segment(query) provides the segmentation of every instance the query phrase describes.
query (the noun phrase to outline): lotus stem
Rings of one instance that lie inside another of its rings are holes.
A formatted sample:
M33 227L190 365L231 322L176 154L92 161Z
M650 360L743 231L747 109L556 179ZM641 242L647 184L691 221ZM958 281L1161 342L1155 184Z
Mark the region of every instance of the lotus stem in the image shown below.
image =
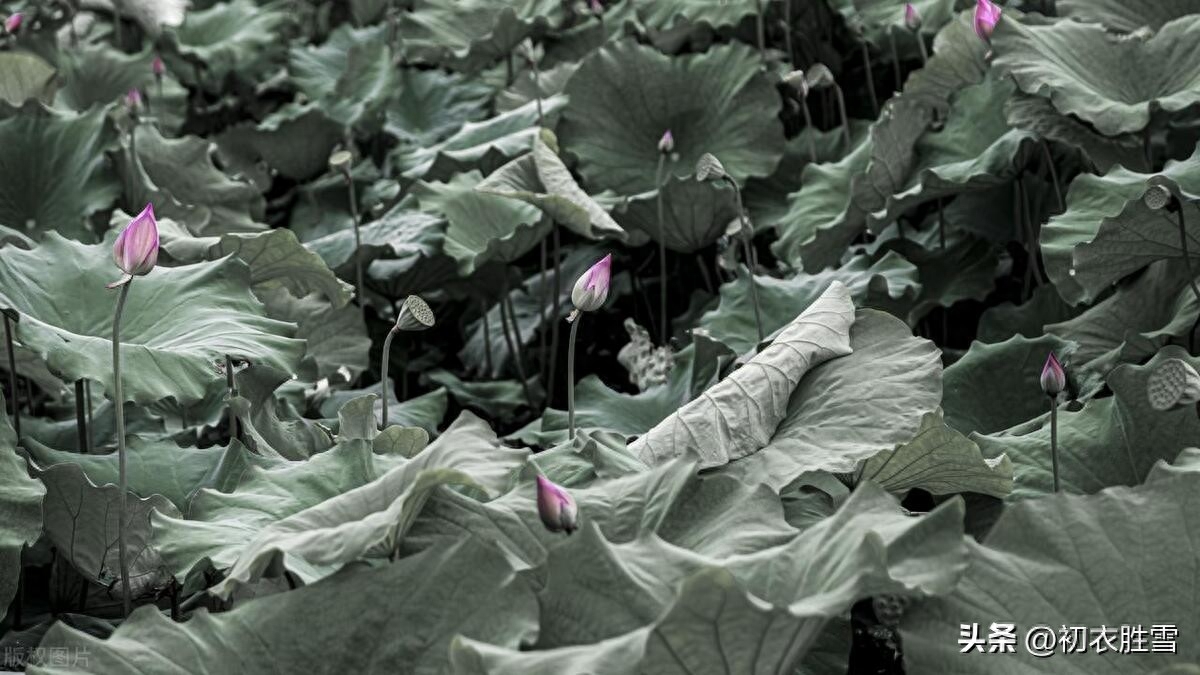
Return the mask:
M94 426L93 417L93 407L90 383L90 380L84 380L84 386L87 410L87 427L88 431L87 444L87 452L91 454L93 447ZM184 418L186 421L186 408L184 411Z
M1058 173L1047 141L1042 139L1041 144L1047 166L1056 197L1060 213L1065 212L1066 208L1065 200L1060 187Z
M658 232L659 269L660 273L660 344L666 346L669 333L667 318L668 285L663 207L663 191L664 187L662 175L664 167L666 155L660 152L657 165L655 182L657 190L656 201Z
M818 157L815 141L815 137L817 130L814 125L809 107L807 101L807 97L800 97L800 103L806 127L809 132L808 138L809 154L811 163L817 163Z
M88 451L88 430L86 416L86 409L84 397L84 379L77 379L74 384L75 394L75 405L78 437L79 451L85 455Z
M1191 265L1184 210L1185 206L1178 197L1174 197L1177 208L1177 218L1182 254L1190 287L1199 305L1200 305L1200 288L1197 284L1195 275ZM1188 336L1190 353L1196 353L1195 337L1197 330L1200 326L1200 316L1198 316Z
M520 337L515 319L511 314L512 310L509 298L509 290L507 281L505 281L503 292L500 302L501 324L507 348L516 368L518 377L520 381L524 397L531 410L536 409L525 375L525 371L520 346ZM512 325L512 333L510 333L510 320Z
M20 397L17 385L17 371L15 363L15 353L10 314L8 310L0 311L3 317L9 376L9 384L13 425L18 442L21 436L20 417Z
M852 145L843 91L839 84L834 85L837 104L839 109L839 113L842 121L844 140L846 152L850 152Z
M756 0L756 34L757 46L762 60L766 62L766 56L765 51L766 47L765 30L765 16L764 18L765 9L762 0Z
M928 64L929 57L926 45L919 29L913 31L914 36L919 47L921 57L923 66Z
M540 324L538 328L538 348L541 355L542 375L544 380L547 373L546 365L548 340L548 332L543 329L547 321L547 315L550 310L549 303L549 288L548 283L549 279L547 241L543 236L539 244L539 314Z
M868 43L864 39L860 45L860 49L866 73L866 82L869 96L876 119L879 115L880 111L878 99L873 78L873 71Z
M353 222L355 241L355 249L354 253L356 281L356 293L359 303L360 309L365 321L365 309L366 301L364 292L363 269L361 251L361 235L360 218L355 186L351 173L350 166L343 167L343 173L348 189L348 200Z
M895 82L895 91L899 92L903 89L902 71L895 38L895 31L889 28L888 33L889 42L893 65L893 70Z
M532 72L532 77L534 85L535 97L538 119L538 124L539 128L544 128L545 124L542 100L540 89L540 72L538 66L531 52L529 61Z
M937 202L938 206L939 247L943 250L946 248L945 221L944 212L944 200L940 197Z
M235 441L238 437L238 422L232 402L238 394L236 386L233 361L230 355L226 353L225 358L226 382L230 402L227 407L229 428L230 432L230 439Z
M126 531L127 505L127 462L123 392L120 362L120 323L132 280L122 284L114 315L112 338L113 395L118 454L119 511L118 516L118 554L122 594L123 616L128 617L131 610L131 595L127 557L127 535Z
M547 401L553 400L559 341L559 315L561 307L560 263L561 259L561 247L560 236L558 226L553 226L553 287L552 296L553 308L551 326L551 341L549 375L548 379L549 385L547 392Z
M514 79L514 70L513 55L510 51L506 56L506 86L512 86Z
M480 302L482 318L484 344L485 354L485 367L488 379L493 378L493 366L489 314L489 309L485 302L481 298ZM385 351L390 344L385 339ZM386 358L384 367L386 368Z
M568 340L568 366L567 380L569 440L573 441L575 437L575 398L574 394L575 380L575 354L577 331L582 318L582 312L575 312L573 319L569 318L571 328Z
M388 421L389 394L388 374L392 341L399 330L399 325L395 324L389 331L385 338L382 349L381 370L381 389L380 396L382 404L382 414L379 429L382 430L386 428ZM487 333L485 323L485 338Z
M1056 493L1060 491L1060 483L1058 453L1057 442L1057 398L1054 396L1049 396L1050 406L1051 438L1051 452L1053 479L1053 489Z
M1020 187L1022 216L1022 220L1026 229L1026 235L1028 239L1028 257L1029 273L1039 286L1046 283L1039 266L1039 247L1037 231L1030 210L1028 192L1024 187L1022 178L1018 176L1018 183Z
M744 248L748 273L748 278L759 344L765 339L765 335L762 323L757 289L754 277L755 256L752 244L752 234L743 234L742 229L751 227L746 217L739 186L730 175L724 173L724 179L733 187L739 218L740 226L738 236Z
M793 39L792 18L792 9L791 0L783 0L783 10L784 16L783 20L785 27L784 33L785 41L785 48L787 52L787 58L789 63L795 63L795 56Z

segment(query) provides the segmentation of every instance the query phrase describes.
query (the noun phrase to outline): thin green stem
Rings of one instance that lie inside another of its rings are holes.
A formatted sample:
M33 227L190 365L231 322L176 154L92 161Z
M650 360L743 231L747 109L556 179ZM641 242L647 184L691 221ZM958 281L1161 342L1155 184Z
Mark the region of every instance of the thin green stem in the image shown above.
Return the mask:
M1176 196L1177 218L1183 260L1190 287L1200 307L1200 288L1197 284L1195 275L1191 265L1185 216L1184 212L1185 206ZM1189 334L1189 352L1194 354L1196 350L1195 338L1197 330L1200 325L1200 316L1198 316Z
M845 104L844 95L840 85L834 84L835 89L836 99L842 123L843 133L844 137L845 151L849 153L852 148L852 144L848 122L848 117Z
M238 424L236 415L233 404L233 399L237 396L237 392L233 361L230 355L226 353L225 358L225 363L227 387L229 399L228 411L228 420L230 437L231 441L238 439Z
M544 236L539 243L539 309L538 344L541 366L541 374L544 380L547 374L546 364L548 341L548 333L545 329L550 309L549 302L549 273L548 266L547 241Z
M731 185L734 190L740 225L738 236L744 247L751 296L759 344L764 340L765 335L761 318L759 302L754 272L754 266L755 256L752 245L752 231L751 226L746 217L739 186L730 176L726 175L725 180Z
M483 334L485 354L484 353L486 375L489 380L494 376L490 325L489 316L489 309L485 301L481 299L480 302L482 318ZM388 344L385 340L385 350Z
M657 165L655 182L657 191L656 200L658 232L659 269L660 273L660 345L666 345L669 333L667 320L668 286L663 205L663 180L662 176L666 157L666 153L660 152Z
M914 30L913 34L918 44L923 66L928 64L929 56L923 37L919 30Z
M507 348L516 368L518 377L520 381L524 397L531 410L536 410L532 394L527 383L520 345L520 337L515 318L512 314L512 309L507 281L505 282L502 296L500 300L501 322ZM510 334L510 321L512 326Z
M1051 450L1053 481L1053 489L1056 493L1060 491L1060 483L1058 453L1057 442L1057 401L1056 397L1049 397L1050 405L1051 439Z
M575 384L575 354L577 330L582 318L582 312L577 312L573 319L568 319L571 323L571 328L568 340L568 368L567 379L569 438L572 442L575 437L575 398L574 394Z
M88 436L88 431L86 417L86 409L84 397L84 379L77 379L74 384L75 394L75 404L78 438L79 452L87 454Z
M1022 205L1022 218L1026 228L1029 242L1028 252L1029 256L1028 263L1030 267L1032 276L1039 286L1046 283L1039 264L1039 239L1037 229L1031 214L1028 194L1028 190L1024 188L1022 179L1018 176L1018 181L1021 185Z
M537 63L533 60L531 54L530 63L535 93L535 98L537 110L539 129L544 128L545 124L542 100L540 88L540 72Z
M354 258L355 256L356 293L361 311L365 319L365 302L361 248L360 218L354 182L349 167L343 170L345 179L348 189L348 199L354 227L355 245Z
M381 430L386 428L388 421L389 393L388 372L390 360L390 354L392 342L398 330L398 326L394 325L389 331L386 337L382 348L381 371L381 390L380 394L382 405L382 415L379 429ZM486 324L485 326L485 337L486 335Z
M20 396L17 386L17 370L15 364L15 352L12 334L11 319L8 313L4 310L3 316L6 346L8 360L9 382L13 426L18 442L21 438L20 411Z
M875 118L878 118L880 111L878 98L876 92L873 76L873 71L869 47L864 39L860 44L860 49L864 65L868 92Z
M787 59L789 63L795 63L795 56L793 40L792 11L791 0L783 0L783 20L785 28L784 32L785 44L785 48L787 52Z
M90 383L90 380L85 380L84 385L87 410L87 426L88 432L86 451L90 454L93 449L94 424L93 421L93 407ZM185 418L186 420L186 409L184 409Z
M118 529L118 553L122 594L123 616L128 617L131 610L131 595L127 557L127 535L126 531L127 507L127 466L123 390L120 363L120 322L128 294L133 281L132 279L122 285L114 314L112 338L113 396L118 453L119 492Z
M554 397L555 378L557 366L557 359L559 344L559 319L561 308L561 285L560 281L561 265L561 244L559 230L556 224L553 224L553 277L552 281L553 285L552 293L553 309L552 313L549 375L548 380L549 384L546 401L552 401Z
M945 220L944 211L944 201L940 197L937 201L938 209L939 244L940 249L944 250L946 247Z
M756 0L756 37L758 50L760 54L760 58L765 62L766 58L765 50L766 48L765 29L765 8L762 0Z
M1054 189L1060 213L1065 212L1066 208L1065 200L1060 187L1058 175L1054 160L1047 141L1043 138L1041 145Z
M903 87L903 83L901 65L898 53L895 36L895 31L889 28L888 33L889 42L892 59L894 77L895 81L895 91L900 92Z
M807 96L799 98L808 136L809 155L811 163L817 163L818 157L815 140L817 134L817 130L813 123L810 109L807 102Z

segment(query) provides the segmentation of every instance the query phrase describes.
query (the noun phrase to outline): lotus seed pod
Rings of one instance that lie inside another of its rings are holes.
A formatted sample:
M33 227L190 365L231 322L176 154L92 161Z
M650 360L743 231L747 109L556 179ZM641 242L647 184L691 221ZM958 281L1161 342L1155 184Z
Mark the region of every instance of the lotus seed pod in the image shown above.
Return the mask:
M630 341L619 350L617 360L629 372L629 379L641 392L657 385L666 383L673 364L671 349L666 346L655 346L650 339L648 331L630 318L626 318L623 325L630 336Z
M332 153L329 158L329 164L330 168L336 171L343 172L348 171L351 165L353 158L352 154L346 150L339 150Z
M1164 360L1150 375L1147 382L1147 392L1150 404L1156 410L1163 411L1200 402L1200 373L1186 361L1176 358Z
M727 174L722 164L715 156L710 153L705 153L698 160L695 167L695 176L697 181L716 180L723 179Z
M797 92L802 99L807 98L809 91L809 84L804 71L798 69L792 71L783 77L783 82Z
M415 295L409 295L402 305L395 325L399 330L408 331L423 331L435 325L435 317L433 311L423 299Z
M1172 198L1171 192L1164 186L1155 184L1147 187L1143 195L1143 201L1145 205L1151 209L1158 210L1167 206Z
M827 66L821 63L816 63L811 66L807 72L806 77L807 82L810 89L820 89L830 87L837 83L832 72Z
M872 597L872 606L876 617L881 624L890 628L897 627L905 611L912 603L912 599L897 595L880 594Z

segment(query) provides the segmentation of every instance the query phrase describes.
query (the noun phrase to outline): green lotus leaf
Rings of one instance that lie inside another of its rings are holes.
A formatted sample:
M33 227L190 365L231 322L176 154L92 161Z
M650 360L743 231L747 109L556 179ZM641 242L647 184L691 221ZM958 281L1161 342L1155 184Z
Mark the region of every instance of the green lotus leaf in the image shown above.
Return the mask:
M1045 335L1031 339L1018 335L996 344L973 342L964 356L944 371L944 405L947 424L962 433L992 434L1012 427L1046 413L1046 403L1041 393L1040 375L1048 354L1053 352L1059 360L1069 364L1073 346L1055 335Z
M362 126L376 129L382 125L384 109L396 88L397 80L387 36L387 27L382 25L357 30L347 25L336 29L324 43L318 46L294 46L289 53L289 71L299 90L318 105L327 116L344 127Z
M359 231L360 245L358 251L365 265L379 257L394 258L412 262L421 257L430 258L439 255L445 235L446 222L436 215L419 211L399 203L376 220L361 226ZM328 266L347 278L353 278L354 269L355 237L353 226L306 242L305 246L320 256Z
M510 55L525 38L545 30L562 9L557 0L521 0L511 3L499 4L482 0L470 0L449 4L425 0L417 0L411 11L403 13L398 32L404 43L406 52L412 59L438 64L458 71L475 72Z
M854 321L854 310L848 287L835 280L808 308L780 331L771 344L738 370L668 417L630 444L629 451L647 464L658 464L668 459L685 455L698 457L703 467L719 466L740 458L750 456L769 444L786 417L788 400L805 375L824 362L850 353L850 331Z
M101 8L112 12L115 8L121 15L138 23L149 35L157 37L163 28L179 26L183 22L190 3L186 0L85 0L82 4L89 8Z
M27 546L33 545L41 535L43 499L47 491L42 483L28 475L24 461L16 453L17 437L7 417L7 404L3 395L0 391L0 519L5 525L0 530L0 608L7 609L17 590L22 551Z
M395 159L406 179L444 180L461 171L478 168L489 174L512 158L529 151L538 133L539 116L535 102L500 114L480 122L467 122L442 142L401 152ZM566 104L566 97L555 96L542 101L543 112L547 116L554 114Z
M1166 209L1151 209L1142 201L1146 190L1153 185L1170 190L1183 206L1184 223L1192 254L1200 248L1200 156L1194 153L1187 161L1169 161L1161 172L1153 175L1140 173L1118 166L1103 176L1083 174L1073 181L1067 194L1067 211L1052 218L1042 229L1040 242L1047 272L1064 299L1072 304L1095 301L1116 282L1159 260L1182 257L1178 214Z
M159 127L173 132L181 127L187 115L187 92L169 72L163 74L161 89L152 70L153 52L149 49L133 54L127 54L102 44L82 45L58 52L55 57L60 73L61 87L56 100L58 106L65 106L81 112L97 105L103 106L122 101L131 89L139 89L148 105L143 114L154 119Z
M898 253L917 267L920 291L915 301L906 296L896 299L885 296L877 296L872 305L906 319L910 326L914 326L933 309L939 307L948 308L963 300L984 301L992 292L999 263L997 248L988 242L960 232L948 231L946 248L942 249L936 241L937 230L930 228L924 234L928 241L921 242L914 238L898 236L898 231L894 226L880 236L879 251Z
M1142 140L1133 135L1110 137L1098 133L1091 126L1077 118L1059 113L1049 99L1018 92L1005 104L1009 125L1044 138L1076 148L1085 155L1090 163L1100 172L1108 172L1118 165L1133 167L1144 167L1146 160Z
M334 444L331 432L321 423L303 418L296 410L294 402L276 395L276 391L292 379L290 374L265 365L252 365L235 374L238 393L228 404L238 419L241 441L252 451L262 456L278 459L300 460L326 451Z
M1146 485L1112 488L1091 496L1064 494L1024 502L1007 509L982 543L969 542L970 565L957 590L945 597L926 600L905 615L901 628L907 672L996 673L995 662L958 645L960 625L978 623L983 632L995 621L1014 622L1021 637L1033 625L1048 625L1057 634L1062 626L1107 627L1115 632L1120 625L1142 625L1148 633L1153 624L1173 625L1178 629L1177 649L1170 652L1124 653L1091 649L1067 654L1060 643L1051 658L1037 658L1021 647L1001 658L1012 673L1063 673L1063 663L1070 663L1069 672L1159 673L1165 665L1200 660L1200 647L1182 638L1200 631L1198 607L1188 600L1197 589L1200 525L1197 519L1200 475L1193 470L1175 474L1157 469ZM1151 645L1147 634L1144 647Z
M356 673L410 673L426 675L448 672L449 645L464 636L514 648L536 636L537 600L527 584L514 575L507 562L485 543L469 539L377 568L351 568L313 585L292 592L241 602L231 611L210 614L203 610L184 623L175 623L153 608L140 608L106 640L58 623L47 634L43 643L48 649L87 654L90 667L115 675L147 675L162 671L164 654L187 654L172 667L178 672L202 673L206 669L219 668L224 672L308 671L316 664L331 661ZM403 629L404 639L386 640L373 649L362 649L363 636L391 633ZM64 674L73 670L48 659L29 670L43 675ZM382 592L389 601L380 602Z
M0 144L6 149L0 159L0 224L36 238L51 230L63 235L89 242L97 240L86 220L94 213L110 206L119 193L118 184L106 166L103 150L112 142L114 135L102 107L80 114L49 111L30 104L13 116L0 122Z
M331 119L315 104L289 104L280 108L256 125L250 124L237 125L227 130L216 139L223 153L237 157L250 166L263 162L286 177L298 180L309 179L327 170L329 154L343 138L343 128Z
M461 379L445 369L438 368L424 372L423 377L444 388L462 406L486 415L493 419L511 419L517 410L527 405L521 384L518 380L469 381ZM533 374L526 383L537 398L541 398L540 374Z
M990 459L983 456L978 445L965 436L944 423L939 413L929 413L924 417L918 430L912 440L868 459L860 467L855 475L855 482L869 481L878 484L894 494L903 495L911 489L918 488L935 495L974 493L1003 498L1011 492L1013 485L1013 471L1011 462L1005 454Z
M57 72L55 68L40 57L32 53L12 51L6 51L0 57L0 99L12 106L18 107L28 100L36 100L49 105L59 84L56 80Z
M1166 358L1183 358L1196 367L1200 363L1177 346L1163 348L1146 366L1122 365L1107 378L1114 396L1090 400L1078 412L1060 407L1058 414L1059 477L1064 492L1093 493L1109 487L1140 484L1159 460L1171 460L1200 437L1200 420L1189 405L1170 411L1157 411L1152 408L1146 394L1146 382L1154 367ZM1048 494L1053 490L1050 449L1050 428L1048 415L1043 414L1036 429L1020 435L971 436L987 456L996 456L1002 452L1012 459L1014 471L1013 499L1027 499Z
M229 259L172 268L158 268L132 282L122 324L124 397L143 406L171 395L184 404L204 397L208 383L222 376L215 367L227 356L293 371L303 350L303 342L291 338L294 327L265 317L263 307L249 291L250 269L240 261ZM84 378L100 383L106 392L112 392L111 345L112 316L117 293L104 287L119 276L108 245L83 245L52 233L33 251L6 249L0 260L0 306L14 309L22 315L15 332L19 342L36 351L55 374L70 382ZM52 269L70 269L70 274L47 274Z
M646 3L638 7L638 18L648 27L661 31L669 31L684 25L701 23L715 29L738 26L744 19L756 16L759 11L755 0L667 0L663 2Z
M764 331L770 333L782 327L785 317L797 315L809 306L835 280L845 285L850 291L851 296L860 306L874 297L884 296L890 298L913 297L920 291L916 267L895 252L889 252L873 264L868 256L856 256L841 267L810 275L798 275L789 279L755 276L753 282L757 287L758 300L761 305ZM748 277L742 276L721 286L719 306L701 316L696 326L707 330L714 337L738 352L752 349L757 341Z
M1059 295L1053 285L1044 285L1036 288L1031 299L1023 304L1018 305L1011 302L1002 303L986 310L980 318L977 334L977 339L982 342L991 343L1002 342L1014 336L1019 335L1029 338L1036 338L1043 335L1045 325L1065 321L1077 316L1080 310L1067 305Z
M284 42L278 39L279 31L289 19L282 9L283 3L270 3L260 6L252 0L231 0L213 5L207 9L188 13L182 24L165 32L169 41L185 60L200 64L203 71L202 80L221 81L230 73L246 74L262 67L264 61L282 55Z
M579 172L590 191L613 190L624 195L634 195L655 189L654 176L660 157L657 145L665 130L673 133L678 160L670 164L671 175L691 175L700 156L710 152L719 158L727 171L739 184L749 177L770 175L782 156L783 130L777 118L781 100L768 79L759 71L760 57L750 48L738 45L716 46L701 54L670 58L651 48L626 41L604 47L585 60L565 88L569 99L559 133L564 149L579 158Z
M316 294L298 297L281 288L255 291L256 296L263 301L268 315L275 319L297 324L297 336L305 341L305 363L301 368L306 380L314 381L323 378L331 378L339 375L352 380L371 366L369 359L371 346L361 308L348 304L337 307Z
M387 107L384 131L406 145L416 147L436 144L456 131L468 122L474 122L486 117L488 100L492 93L488 87L459 75L432 70L404 68L397 75L399 95L394 96ZM501 110L505 112L523 106L527 101Z
M31 473L45 485L46 497L43 506L44 528L49 539L76 569L92 582L104 587L120 587L118 532L120 518L125 517L128 567L132 597L136 598L153 594L168 578L159 551L151 539L150 518L152 513L179 514L173 504L161 495L129 499L123 517L119 507L120 489L114 484L98 486L87 477L79 465L72 463L61 463L45 469L31 463Z
M873 310L859 310L849 333L850 354L828 361L807 374L791 394L785 416L768 445L757 453L729 465L724 471L754 482L764 482L778 491L804 473L818 471L849 473L862 461L907 441L919 430L924 414L936 410L942 395L940 352L932 343L912 336L907 326L895 318Z
M905 27L905 3L895 0L837 0L832 3L833 8L843 16L849 27L872 44L880 47L889 46L889 34L893 34L899 46L911 40L911 31ZM920 30L923 35L933 35L954 18L956 6L963 4L952 0L918 0L912 4L919 13L922 23ZM917 57L919 50L915 47L910 47L903 51Z
M373 403L376 420L380 426L418 427L435 436L448 408L448 394L443 387L403 401L398 400L395 395L395 387L390 385L386 389L389 399L388 420L385 426L382 421L382 402L377 396ZM374 386L367 390L339 390L332 392L328 399L321 402L319 410L322 416L327 418L334 417L342 406L352 399L368 393L378 394L379 386Z
M1200 3L1195 0L1059 0L1055 7L1056 13L1060 16L1092 23L1099 23L1116 30L1130 32L1144 26L1156 31L1177 18L1200 13Z
M542 642L548 631L576 630L580 635L564 635L559 639L570 646L519 652L467 639L457 641L451 658L460 673L538 673L587 672L603 675L637 672L765 673L757 664L771 664L770 672L791 672L830 618L841 615L857 598L880 592L935 593L952 589L966 565L966 548L960 537L962 505L956 500L919 519L910 518L879 488L868 484L859 490L835 516L783 546L723 564L691 556L651 539L615 546L603 541L594 529L555 551L550 561L550 582L540 596L544 612ZM563 622L588 602L604 604L603 622ZM593 640L589 634L598 632L607 639ZM587 568L579 568L580 558L589 560ZM575 575L561 573L574 564ZM602 598L594 588L608 588Z
M578 186L570 172L557 154L557 141L552 131L543 129L534 139L532 152L514 160L496 170L476 186L477 191L519 200L536 206L554 221L589 239L612 238L620 240L626 239L626 233L613 219L606 210Z
M469 275L488 261L512 262L521 256L545 236L551 226L543 221L538 208L475 190L483 178L477 170L457 175L448 182L421 182L413 187L412 194L420 210L440 216L446 220L447 227L442 251L457 262L460 275Z
M154 202L158 214L185 224L192 233L207 235L263 230L267 227L259 222L265 212L265 202L255 185L232 178L217 168L213 162L215 146L204 138L187 136L176 139L165 138L153 125L141 124L135 133L136 164L131 163L127 137L123 138L124 152L123 170L135 189L128 197L135 203Z
M655 241L662 239L669 250L685 253L693 253L712 244L725 234L730 224L737 219L738 213L733 191L722 183L696 181L693 177L678 178L669 176L661 189L663 206L662 234L660 238L657 195L642 196L631 200L617 210L617 219L632 233L641 235Z
M1196 73L1200 71L1200 55L1188 48L1200 27L1200 17L1187 17L1168 23L1151 36L1127 38L1110 34L1100 25L1065 21L1042 25L1022 22L1011 16L998 24L992 37L996 57L993 64L1000 74L1013 77L1022 91L1048 98L1061 113L1076 116L1091 124L1101 133L1108 136L1143 131L1157 110L1172 116L1200 103Z
M560 62L547 69L543 64L536 72L528 68L516 75L508 88L496 94L495 104L497 111L504 112L521 107L540 98L547 99L563 93L567 84L580 65L576 59L582 59L600 45L589 48L584 48L576 57ZM578 49L580 45L570 45ZM545 46L550 49L550 45Z

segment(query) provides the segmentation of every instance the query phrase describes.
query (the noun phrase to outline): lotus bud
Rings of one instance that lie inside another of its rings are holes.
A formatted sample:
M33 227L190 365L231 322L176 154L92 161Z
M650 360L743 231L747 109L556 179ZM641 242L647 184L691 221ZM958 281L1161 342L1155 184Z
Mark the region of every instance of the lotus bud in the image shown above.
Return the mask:
M420 331L425 330L433 326L435 322L434 313L426 302L417 295L408 295L401 307L395 325L398 330L407 331Z
M990 38L995 28L1001 17L1001 8L997 5L989 0L977 0L974 16L974 28L976 33L985 43L990 44Z
M1200 402L1200 373L1185 360L1174 358L1164 361L1153 370L1147 381L1147 394L1152 408L1161 411L1167 411L1181 406L1190 405Z
M543 523L550 532L564 532L570 535L578 526L578 508L572 496L564 489L543 476L537 475L537 502L539 515Z
M725 178L726 172L721 162L715 156L710 153L705 153L698 160L695 167L695 176L697 181L718 180Z
M127 283L134 277L148 274L156 265L159 249L159 234L152 204L148 204L117 237L113 250L114 261L125 274L121 279L108 285L111 289Z
M783 79L784 83L790 87L798 93L801 99L807 98L809 91L809 85L804 71L797 69L785 75Z
M602 15L604 12L604 7L600 0L590 0L590 8L593 13L598 16Z
M663 154L670 154L674 149L675 145L673 135L670 129L669 129L664 132L657 145L658 151Z
M1143 203L1149 208L1155 210L1159 210L1166 207L1171 201L1172 195L1169 189L1162 185L1156 184L1149 185L1143 195Z
M345 173L349 171L353 158L352 154L346 150L339 150L332 153L328 159L330 168L341 173Z
M1045 362L1040 378L1040 385L1042 389L1048 396L1055 397L1066 388L1066 374L1061 364L1053 353L1050 353Z
M132 88L127 91L124 101L126 108L132 113L136 115L140 110L142 105L142 96L140 91L136 88Z
M6 32L10 34L14 34L18 32L23 22L23 14L20 12L15 12L5 19L4 26Z
M572 302L579 312L590 312L598 309L605 303L609 291L611 276L611 254L608 254L587 270L584 274L579 277L572 290L571 296Z
M832 72L827 66L821 63L811 65L806 74L806 81L810 89L821 89L834 86L836 81Z
M160 55L155 55L152 61L151 66L152 72L156 79L161 79L165 72L165 64Z
M919 12L915 6L910 2L905 4L904 17L904 25L911 31L918 31L922 26L922 19Z

